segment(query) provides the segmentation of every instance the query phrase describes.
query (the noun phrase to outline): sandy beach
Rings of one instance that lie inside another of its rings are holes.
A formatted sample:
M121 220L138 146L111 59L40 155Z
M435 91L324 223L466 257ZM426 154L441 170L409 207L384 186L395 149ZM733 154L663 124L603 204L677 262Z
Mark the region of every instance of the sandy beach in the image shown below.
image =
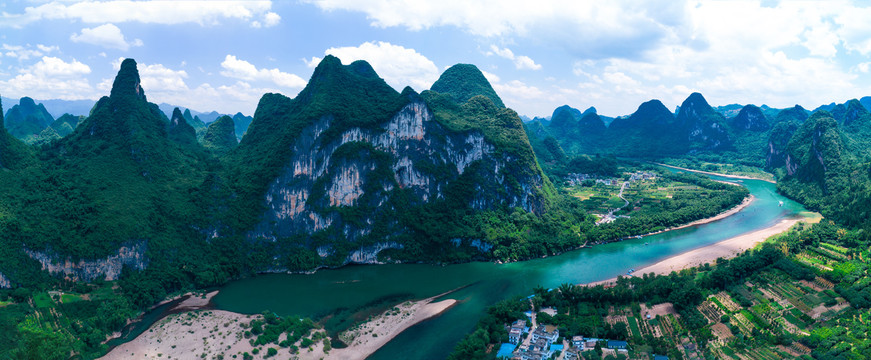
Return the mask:
M770 237L786 231L799 222L814 222L819 221L819 217L808 219L784 219L770 227L744 234L725 240L700 248L685 252L640 269L635 272L639 276L643 274L652 273L659 275L667 275L673 271L678 271L689 268L700 266L706 263L714 264L717 258L732 258L764 241ZM616 282L615 278L581 285L591 286Z
M645 234L643 236L653 235L673 230L681 229L693 226L705 224L719 220L735 214L750 205L756 198L752 195L748 195L740 204L734 207L715 216L707 218L694 221L680 226L668 228L663 230Z
M263 317L259 315L247 315L221 310L198 310L208 305L211 298L216 295L215 291L203 296L193 296L178 304L174 309L191 311L170 315L157 322L135 339L117 347L101 359L111 360L122 359L180 359L203 358L210 359L217 357L242 359L242 353L249 353L255 359L265 359L268 347L277 349L279 358L306 359L364 359L411 326L441 314L455 304L457 300L449 299L433 303L434 297L417 301L407 301L397 305L365 323L348 330L339 335L350 346L324 352L324 343L320 341L307 348L302 348L295 354L274 344L259 346L259 354L253 355L254 348L244 336L247 326L251 321ZM280 335L279 341L286 339L286 335Z
M734 175L718 173L705 171L686 168L670 165L659 163L654 163L654 164L681 170L698 173L718 176L723 177L734 178L739 179L758 180L765 181L771 183L777 183L773 180L760 178L740 175Z
M419 301L402 303L367 322L340 334L340 338L349 345L347 348L333 349L325 359L364 359L408 328L423 321L439 315L457 303L453 298L433 303L434 297Z
M241 360L241 353L246 352L250 353L253 348L243 336L244 330L241 324L248 324L252 319L260 317L218 310L209 311L194 311L170 315L152 325L149 329L135 339L117 347L101 359L111 360L120 359L183 359L200 358L201 354L207 354L207 358L212 359L211 355L223 354L225 358L230 358L234 355L238 355Z

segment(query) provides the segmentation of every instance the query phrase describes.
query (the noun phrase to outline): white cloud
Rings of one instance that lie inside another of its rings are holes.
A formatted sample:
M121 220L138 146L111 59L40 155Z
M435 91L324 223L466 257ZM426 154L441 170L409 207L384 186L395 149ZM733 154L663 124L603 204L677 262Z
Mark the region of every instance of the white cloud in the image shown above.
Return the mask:
M517 69L539 70L543 67L539 64L536 64L532 59L527 56L516 56L510 49L506 48L500 48L495 45L491 45L491 52L485 53L488 55L494 54L496 55L513 61Z
M62 78L79 76L88 74L92 71L89 66L73 59L72 61L68 63L56 57L43 57L41 61L30 67L28 72L33 73L42 77L58 77Z
M38 44L36 45L39 50L45 53L51 53L51 52L59 50L58 46L47 46L42 44Z
M56 46L48 46L41 44L37 44L35 50L29 43L25 46L21 45L16 45L2 44L0 54L1 54L7 57L15 58L21 61L27 60L33 58L37 58L60 49Z
M456 27L473 35L488 38L519 38L560 47L571 53L593 57L606 57L618 53L624 56L637 56L656 46L667 39L678 38L685 42L692 39L692 30L687 21L686 10L691 6L688 2L665 0L640 2L631 0L592 1L560 0L506 3L502 0L481 0L472 2L463 0L444 0L428 2L426 6L414 6L393 0L306 0L325 11L344 10L365 13L372 26L384 28L401 27L416 31L442 26Z
M438 79L439 73L438 67L429 59L414 49L392 44L387 42L366 42L356 47L350 47L330 48L325 51L325 55L329 54L337 57L347 64L357 60L366 60L378 74L391 86L400 90L406 86L410 86L418 91L427 89ZM313 58L308 64L312 64L318 58Z
M511 103L510 99L517 99L518 101L543 98L545 94L543 91L534 86L530 86L518 80L513 80L506 83L493 83L494 90L502 97L505 97L507 102Z
M492 84L492 83L496 83L500 81L500 77L492 73L485 71L481 70L482 73L488 81Z
M69 38L74 42L81 42L108 48L112 48L126 51L132 46L143 46L141 39L136 39L130 42L127 41L119 28L113 24L109 23L92 28L85 28L81 30L81 34L74 34Z
M188 76L184 70L174 70L167 68L161 64L155 64L153 65L142 65L138 66L141 80L141 84L144 89L175 90L186 90L187 86L184 81Z
M63 19L78 20L87 23L112 23L133 22L165 24L197 23L203 25L218 25L222 19L235 19L272 26L280 22L280 16L270 11L272 1L212 1L207 4L197 0L175 1L91 1L71 4L61 1L54 1L37 6L27 7L23 13L12 14L4 12L0 15L0 26L21 27L40 20L59 20Z
M74 59L67 63L60 58L44 56L39 62L25 68L20 69L15 77L5 81L0 81L0 88L4 88L4 96L18 97L27 96L43 99L63 99L67 100L92 99L96 97L96 93L85 76L91 73L90 67Z
M271 12L269 12L264 15L264 19L263 24L266 27L271 27L276 25L280 22L281 18L277 13Z
M307 59L303 58L302 60L306 65L307 67L311 68L315 68L323 59L324 58L316 57L312 57L311 59Z
M244 81L237 81L230 85L215 85L204 83L193 87L187 83L189 76L186 71L173 69L161 64L152 64L138 63L137 67L140 75L142 86L150 102L159 103L167 103L204 111L215 111L232 114L239 111L252 116L261 96L268 92L283 93L289 97L297 94L269 87L256 87ZM96 86L102 94L108 93L111 88L113 79L105 79ZM118 70L123 58L118 58L112 62L113 69ZM252 79L257 82L261 79Z
M226 55L225 59L221 64L222 68L221 75L232 78L248 81L267 81L279 86L292 89L301 88L306 85L306 81L297 75L283 72L278 69L259 69L255 66L247 61L238 59L232 55Z
M228 85L215 85L204 83L194 88L178 91L167 91L163 90L157 91L145 89L150 101L155 102L163 102L183 106L200 111L216 111L220 113L232 114L239 112L249 115L253 115L260 98L266 93L283 93L288 96L295 96L295 93L289 94L278 89L265 87L255 87L244 81L238 81Z

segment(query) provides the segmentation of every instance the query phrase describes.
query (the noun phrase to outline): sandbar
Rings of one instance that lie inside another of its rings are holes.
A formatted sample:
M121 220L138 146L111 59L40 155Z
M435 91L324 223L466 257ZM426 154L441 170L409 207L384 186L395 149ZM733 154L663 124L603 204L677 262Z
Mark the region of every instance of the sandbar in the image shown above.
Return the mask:
M348 347L340 349L333 349L325 359L364 359L373 353L408 328L418 323L439 315L457 303L455 299L448 299L433 303L434 297L414 302L410 301L400 304L367 322L340 334L340 338L347 343Z
M765 181L771 183L777 183L774 180L748 176L740 175L735 175L718 173L692 169L686 168L660 163L654 163L654 164L681 170L693 172L698 173L718 176L723 177L734 178L739 179L758 180Z
M705 224L726 218L737 213L747 207L755 200L755 196L749 194L740 204L712 217L697 220L680 226L672 227L662 230L645 234L643 236L653 235L669 231L681 229L693 226Z
M638 270L634 274L646 274L651 273L659 275L667 275L674 271L678 271L703 265L707 263L712 264L719 258L727 259L732 258L745 251L751 249L768 238L786 231L799 222L812 222L819 221L819 217L800 219L796 218L784 219L772 226L740 235L706 246L679 254ZM581 285L592 286L616 282L616 277L605 280Z
M154 323L150 328L133 340L118 346L102 358L107 360L124 359L169 359L212 358L221 355L226 360L235 357L240 360L243 353L249 353L255 359L265 359L268 348L277 348L279 358L308 359L364 359L411 326L439 315L457 303L453 298L433 303L437 296L417 301L405 301L366 322L344 332L338 336L349 345L345 348L334 348L325 352L323 340L307 348L300 348L297 353L290 353L289 349L273 344L257 346L260 350L258 354L253 354L255 348L244 335L248 324L255 319L261 319L262 315L248 315L220 310L201 310L218 291L214 291L202 298L193 296L179 304L173 309L194 310L170 315ZM278 340L287 339L283 333Z

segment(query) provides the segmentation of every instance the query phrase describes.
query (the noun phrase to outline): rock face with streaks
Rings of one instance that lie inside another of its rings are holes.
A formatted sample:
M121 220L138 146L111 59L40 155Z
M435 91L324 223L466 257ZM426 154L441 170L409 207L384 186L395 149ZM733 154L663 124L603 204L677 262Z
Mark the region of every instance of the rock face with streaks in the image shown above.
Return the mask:
M545 181L516 113L487 97L441 85L450 95L429 91L419 95L408 87L400 94L385 84L364 61L343 66L337 58L328 55L316 69L308 86L293 100L274 93L263 97L246 136L231 156L239 156L238 161L255 157L255 147L273 147L286 150L275 175L266 185L262 197L262 213L246 237L251 241L272 241L316 234L319 240L302 240L302 246L317 250L321 257L338 255L345 257L345 262L376 263L378 252L387 249L400 249L405 245L401 240L413 235L400 215L404 211L436 202L459 202L471 211L515 207L540 215L546 210ZM453 97L462 92L465 102L456 102ZM462 196L455 195L459 190L466 191Z
M12 287L11 283L8 278L6 278L1 272L0 274L0 288L10 288Z
M687 141L689 141L691 150L714 150L721 151L732 147L732 140L725 125L725 118L714 110L700 93L693 93L682 103L676 118L676 122L688 135Z
M28 256L42 264L42 269L53 275L76 281L91 281L102 279L109 281L118 280L122 270L125 265L137 270L144 270L148 263L145 253L148 245L143 241L131 244L126 244L120 247L116 255L111 255L104 259L98 259L88 260L82 259L75 261L68 258L63 258L53 253L24 249ZM2 285L2 279L0 279L0 285Z
M335 118L325 116L301 131L299 138L292 146L292 156L280 174L270 185L264 197L268 210L250 236L271 238L284 237L299 233L308 233L323 230L339 220L340 214L330 209L356 206L366 193L364 187L375 193L369 205L376 207L385 203L394 187L408 191L418 203L441 198L449 182L461 175L474 163L480 163L483 169L476 170L490 175L493 182L504 181L506 164L511 158L497 153L493 145L487 142L480 131L451 133L433 119L433 114L422 100L416 100L406 105L391 119L376 130L356 128L349 129L325 144L321 135L330 128ZM543 200L535 198L535 188L543 186L540 176L521 186L522 192L495 197L485 193L479 193L468 201L476 209L484 209L499 205L522 208L529 212L541 213ZM365 186L380 165L393 176L382 178L376 186ZM352 236L368 233L367 229L350 226L345 231ZM390 160L382 164L372 157L375 152ZM435 173L430 169L434 166L445 173ZM321 198L312 198L313 193Z

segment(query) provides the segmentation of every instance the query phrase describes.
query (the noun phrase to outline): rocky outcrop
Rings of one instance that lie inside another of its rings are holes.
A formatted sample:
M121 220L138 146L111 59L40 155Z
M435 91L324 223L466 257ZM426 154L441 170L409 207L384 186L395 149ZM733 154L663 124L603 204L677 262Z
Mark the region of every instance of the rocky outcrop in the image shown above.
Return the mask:
M760 108L754 105L745 105L731 122L733 129L741 131L751 131L758 132L770 129L770 125L768 120L762 112Z
M72 261L70 258L60 259L58 255L48 251L42 252L29 249L25 249L27 255L41 264L43 269L53 275L60 275L73 281L93 281L99 279L110 281L118 279L124 266L128 266L137 270L143 270L149 265L145 254L147 247L145 240L134 243L121 246L118 251L117 255L111 255L104 259Z
M676 118L676 123L685 130L688 135L688 139L691 144L691 149L708 150L722 150L731 147L732 143L727 130L723 124L726 120L710 106L701 94L697 93L693 93L683 102Z
M786 166L787 175L793 175L797 166L795 162L786 151L789 141L798 127L797 123L789 121L777 123L773 128L769 136L768 147L768 151L766 159L766 168L773 169Z
M350 242L369 233L370 229L343 221L336 209L351 206L368 206L376 211L389 200L392 190L397 187L411 193L413 203L422 203L445 197L443 193L449 182L464 174L473 164L480 163L474 170L488 174L494 183L503 181L505 164L512 160L510 156L497 152L479 131L455 132L448 131L433 118L433 114L421 99L409 103L378 129L349 128L337 136L323 136L336 119L330 116L324 116L301 131L292 145L292 156L280 174L269 186L264 198L267 209L260 222L248 235L251 239L259 238L274 239L305 233L313 233L335 225L341 227ZM469 202L472 207L482 209L498 205L516 206L537 214L544 210L533 189L544 181L539 176L521 184L520 192L503 191L500 195L482 187ZM377 255L365 256L359 252L349 257L350 261L367 262ZM377 178L375 173L383 170L392 173L392 178ZM364 224L372 223L376 213L367 214ZM356 146L352 154L340 149L346 146ZM380 161L384 158L389 159L386 165ZM380 169L385 165L390 169Z
M382 263L378 259L378 254L385 249L400 249L404 246L395 242L383 242L368 246L364 246L356 250L352 251L348 257L348 261L352 263L363 264L378 264Z
M6 278L1 272L0 275L0 288L4 288L7 289L12 287L11 283L8 278Z

